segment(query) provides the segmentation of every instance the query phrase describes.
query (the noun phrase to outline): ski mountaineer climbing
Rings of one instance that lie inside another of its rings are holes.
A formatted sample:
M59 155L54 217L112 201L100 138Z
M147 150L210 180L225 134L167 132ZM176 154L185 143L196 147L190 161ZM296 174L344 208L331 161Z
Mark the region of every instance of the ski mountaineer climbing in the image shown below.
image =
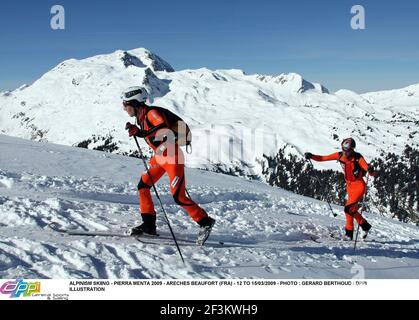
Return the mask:
M150 190L157 181L167 172L170 182L170 189L176 203L186 210L192 219L199 224L200 228L198 236L198 243L202 245L207 239L215 222L207 213L186 195L184 164L184 155L179 145L178 141L179 133L176 134L168 128L172 128L173 116L177 120L181 119L166 109L146 105L148 94L144 88L140 87L129 87L123 94L123 107L130 117L135 117L137 126L128 122L126 126L130 137L136 136L145 139L147 143L153 150L154 154L150 161L149 170L143 174L138 185L140 208L143 223L131 230L131 235L135 236L139 236L143 234L157 235L156 228L156 214Z
M305 153L305 158L317 161L327 161L336 160L341 164L344 171L344 174L348 196L344 209L346 220L345 233L344 240L353 240L354 228L354 218L362 230L362 239L366 238L371 228L371 226L363 216L359 212L359 202L362 201L366 191L366 184L363 178L368 171L370 176L375 176L375 172L370 168L362 155L354 151L356 144L355 140L351 138L347 138L341 143L342 152L338 152L325 156L314 155L311 153Z

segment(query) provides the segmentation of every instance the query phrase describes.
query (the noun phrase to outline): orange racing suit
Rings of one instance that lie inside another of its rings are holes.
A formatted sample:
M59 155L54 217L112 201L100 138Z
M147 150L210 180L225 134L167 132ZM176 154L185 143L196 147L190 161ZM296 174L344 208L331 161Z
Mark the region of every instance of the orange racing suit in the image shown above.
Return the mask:
M184 155L181 149L173 139L172 143L165 138L159 139L162 136L160 131L155 131L144 138L154 151L154 155L150 160L150 167L148 172L143 173L140 182L138 186L140 202L140 210L142 215L156 215L156 213L150 191L153 183L155 184L166 172L169 178L171 192L176 203L186 210L192 219L198 223L204 218L208 216L204 210L188 197L186 195L186 186L184 168ZM169 127L167 120L162 113L155 109L142 108L137 118L137 122L143 131L147 131L160 127L162 131Z
M368 165L367 163L361 154L354 152L348 157L342 152L338 152L325 156L313 155L312 159L316 161L326 161L337 160L342 166L346 183L346 187L348 195L348 198L345 205L346 224L345 228L348 230L354 230L354 217L359 225L363 225L366 221L358 211L359 207L359 203L364 197L366 189L366 184L363 177L368 170Z

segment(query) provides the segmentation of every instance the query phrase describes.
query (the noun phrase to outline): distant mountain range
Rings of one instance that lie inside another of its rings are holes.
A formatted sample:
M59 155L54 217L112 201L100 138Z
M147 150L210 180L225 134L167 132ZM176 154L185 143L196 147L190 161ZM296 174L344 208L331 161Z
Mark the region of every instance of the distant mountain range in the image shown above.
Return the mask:
M194 138L192 154L188 156L188 166L212 170L219 168L225 171L239 167L244 175L259 176L262 172L263 155L273 156L284 146L288 152L300 156L307 151L320 154L330 153L338 149L342 139L350 136L356 139L359 151L368 159L390 150L399 155L406 145L419 145L419 84L396 90L359 94L344 89L333 93L320 84L312 83L295 73L283 74L277 76L253 74L249 76L240 70L216 70L203 69L175 71L168 62L148 50L141 48L128 51L118 51L81 60L70 59L61 63L33 83L10 92L0 92L0 133L33 140L51 142L66 145L77 145L128 154L135 150L135 145L129 139L124 129L125 123L130 120L122 109L120 96L124 88L134 85L143 85L149 90L154 104L170 109L185 119L191 126ZM323 168L336 168L335 163L318 165Z

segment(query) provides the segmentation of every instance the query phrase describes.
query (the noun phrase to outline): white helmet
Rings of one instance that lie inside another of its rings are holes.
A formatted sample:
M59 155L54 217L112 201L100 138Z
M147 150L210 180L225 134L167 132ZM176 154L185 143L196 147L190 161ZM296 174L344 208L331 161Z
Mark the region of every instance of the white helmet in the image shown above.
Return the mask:
M147 100L148 96L147 90L145 88L138 86L133 86L135 87L130 87L125 90L122 95L122 98L124 102L132 101L135 100L141 103L145 102Z

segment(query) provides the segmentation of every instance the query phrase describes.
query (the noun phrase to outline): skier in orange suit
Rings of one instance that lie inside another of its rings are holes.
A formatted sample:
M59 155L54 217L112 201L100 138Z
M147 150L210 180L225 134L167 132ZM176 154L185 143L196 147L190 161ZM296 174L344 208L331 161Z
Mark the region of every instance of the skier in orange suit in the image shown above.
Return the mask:
M139 236L144 233L152 235L156 235L156 214L150 190L155 183L167 172L170 182L170 189L176 203L181 206L200 227L199 238L202 245L208 237L215 222L206 212L191 199L186 196L186 188L184 168L185 161L183 152L177 143L177 140L169 141L169 131L166 136L163 130L169 130L170 126L168 118L162 113L163 108L151 107L145 104L147 97L147 91L141 87L130 87L123 93L123 101L124 109L130 117L135 117L137 125L127 123L126 128L129 132L130 137L134 136L144 138L149 146L153 149L154 155L150 161L150 167L148 171L143 174L139 183L138 187L140 202L140 208L143 224L132 229L131 235L135 236Z
M356 144L354 139L349 138L342 141L342 152L338 152L324 156L314 155L310 153L305 154L306 159L311 159L317 161L327 161L336 160L341 164L344 171L344 174L348 196L345 206L346 223L345 230L345 240L352 240L354 231L354 218L362 230L362 236L364 240L366 238L371 228L371 226L359 212L359 202L362 201L366 191L366 184L363 178L367 172L372 176L375 176L374 171L370 168L362 155L354 151Z

